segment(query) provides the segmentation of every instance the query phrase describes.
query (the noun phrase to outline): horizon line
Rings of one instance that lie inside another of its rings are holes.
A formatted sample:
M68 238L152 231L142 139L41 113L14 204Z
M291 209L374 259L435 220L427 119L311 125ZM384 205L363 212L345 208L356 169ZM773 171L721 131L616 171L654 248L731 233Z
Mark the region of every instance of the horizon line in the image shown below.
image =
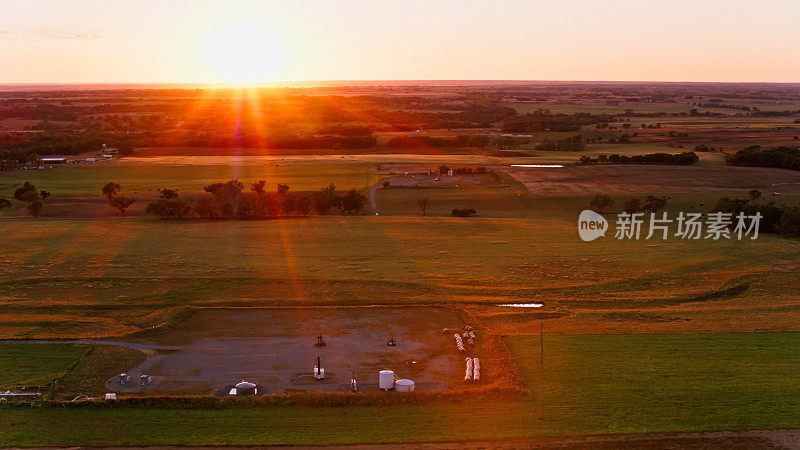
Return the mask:
M341 87L357 85L368 86L381 83L393 83L425 84L433 86L456 86L460 84L482 84L541 83L574 83L597 84L601 83L620 84L626 83L641 84L707 84L730 85L800 85L800 81L719 81L697 80L670 81L666 80L616 80L542 79L331 79L329 80L302 80L251 82L198 82L188 81L184 82L134 81L40 82L0 82L0 88L15 87L54 87L61 86L68 87L91 86L117 87L136 86L163 86L245 88L293 87L298 88L321 87Z

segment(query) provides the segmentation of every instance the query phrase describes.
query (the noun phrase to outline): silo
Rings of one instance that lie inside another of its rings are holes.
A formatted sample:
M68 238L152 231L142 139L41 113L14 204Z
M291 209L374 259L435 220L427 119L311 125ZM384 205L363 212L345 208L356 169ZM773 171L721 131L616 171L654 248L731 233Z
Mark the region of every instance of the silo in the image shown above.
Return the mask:
M382 390L390 390L394 388L394 371L386 369L379 372L379 388Z
M415 387L414 381L407 379L400 379L395 383L395 387L396 391L401 392L413 392Z

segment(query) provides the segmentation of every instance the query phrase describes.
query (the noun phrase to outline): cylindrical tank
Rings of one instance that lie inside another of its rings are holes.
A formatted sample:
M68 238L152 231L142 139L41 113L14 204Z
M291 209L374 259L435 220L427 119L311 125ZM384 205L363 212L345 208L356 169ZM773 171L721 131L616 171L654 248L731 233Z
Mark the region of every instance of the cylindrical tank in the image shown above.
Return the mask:
M395 383L395 387L396 391L401 392L413 392L415 387L414 381L407 379L400 379Z
M256 385L253 383L243 381L235 385L236 391L236 396L248 396L256 394Z
M386 369L379 372L379 388L382 390L391 390L394 386L394 371Z

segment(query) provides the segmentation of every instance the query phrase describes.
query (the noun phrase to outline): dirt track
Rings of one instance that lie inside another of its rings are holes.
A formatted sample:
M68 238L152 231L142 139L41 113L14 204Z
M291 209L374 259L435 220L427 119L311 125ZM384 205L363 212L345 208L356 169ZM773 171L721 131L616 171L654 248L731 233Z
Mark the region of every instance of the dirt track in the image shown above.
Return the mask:
M373 308L259 309L210 309L198 311L166 335L137 342L122 342L117 344L151 351L156 353L139 366L126 369L132 381L122 386L116 378L108 381L106 388L115 392L153 394L210 394L225 395L234 383L245 380L257 383L261 393L276 393L288 388L319 391L348 391L351 376L355 373L360 389L365 392L377 392L378 371L388 367L395 371L398 378L409 378L415 381L417 390L443 390L460 377L464 357L455 350L452 334L444 336L440 331L445 327L463 327L461 319L450 311L442 308ZM327 375L324 381L315 381L311 375L316 356L321 357ZM151 375L153 381L147 386L141 386L137 379L143 374ZM323 347L314 347L314 336L322 334L327 344ZM390 337L396 338L397 347L386 346Z

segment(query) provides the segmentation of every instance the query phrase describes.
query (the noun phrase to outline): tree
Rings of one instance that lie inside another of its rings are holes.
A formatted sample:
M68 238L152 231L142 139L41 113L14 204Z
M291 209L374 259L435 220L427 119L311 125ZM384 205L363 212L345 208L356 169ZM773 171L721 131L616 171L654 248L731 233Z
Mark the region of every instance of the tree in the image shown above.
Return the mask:
M124 217L126 212L126 211L136 200L136 198L120 195L121 188L120 184L113 182L109 182L102 188L102 194L106 197L108 205L119 210ZM162 191L162 199L164 194Z
M12 206L12 204L9 200L5 199L0 199L0 211L1 211Z
M660 198L650 195L648 195L642 208L643 212L650 213L654 213L664 209L666 205L667 201L664 197Z
M131 156L135 154L134 146L131 144L126 142L118 145L117 148L119 155L124 156Z
M255 192L257 194L261 195L266 193L265 190L266 181L264 180L260 180L259 182L253 183L251 187L251 191Z
M149 203L145 210L146 214L157 214L163 219L184 219L190 217L193 212L193 207L186 202L178 198L178 192L165 188L160 190L162 197L154 202Z
M42 201L37 198L27 203L27 208L31 215L37 218L43 209L44 205Z
M286 194L289 190L291 188L287 185L282 184L278 184L277 187L277 193L282 196Z
M590 207L595 211L601 214L607 209L612 207L615 205L615 201L610 198L609 196L601 194L597 194L590 202Z
M165 188L163 188L158 191L161 195L161 199L170 200L177 199L178 195L177 191L171 189Z
M753 189L748 192L748 195L752 203L756 203L761 199L762 195L761 191L757 190L758 189Z
M426 215L427 205L428 205L429 197L425 196L427 197L422 197L417 199L417 205L420 210L422 215Z
M631 197L624 203L623 208L624 212L631 214L636 213L642 212L642 208L641 204L640 199Z
M304 216L308 216L310 212L312 203L311 199L307 196L303 196L298 199L297 204L297 212Z
M365 195L352 188L344 198L345 207L347 211L352 211L356 214L359 214L365 205L367 200Z
M34 190L30 191L27 191L18 197L18 201L19 200L30 203L34 201L41 200L38 193Z
M344 196L337 196L334 203L337 209L340 211L341 215L344 215L347 208L346 200Z
M796 207L787 207L783 213L780 220L780 229L785 235L792 236L796 236L800 235L800 208Z
M319 214L327 214L337 203L337 198L335 194L335 185L333 183L319 191L314 193L314 207Z
M136 200L136 198L123 196L124 195L117 195L108 199L108 204L113 207L121 211L122 216L125 216L127 210Z
M204 187L204 191L213 195L216 202L216 211L211 211L207 208L212 205L206 204L202 204L202 208L197 208L200 214L200 210L211 213L209 218L221 218L228 219L233 218L236 212L236 201L244 187L238 179L234 179L223 183L221 182L211 184Z
M31 191L36 192L37 188L33 184L28 181L26 181L23 186L15 190L14 194L14 198L18 200L22 200L22 196Z
M121 186L117 183L109 182L102 188L102 192L105 197L110 200L110 199L118 194L121 190Z
M42 200L46 200L47 198L51 196L50 192L45 190L41 190L39 194Z

